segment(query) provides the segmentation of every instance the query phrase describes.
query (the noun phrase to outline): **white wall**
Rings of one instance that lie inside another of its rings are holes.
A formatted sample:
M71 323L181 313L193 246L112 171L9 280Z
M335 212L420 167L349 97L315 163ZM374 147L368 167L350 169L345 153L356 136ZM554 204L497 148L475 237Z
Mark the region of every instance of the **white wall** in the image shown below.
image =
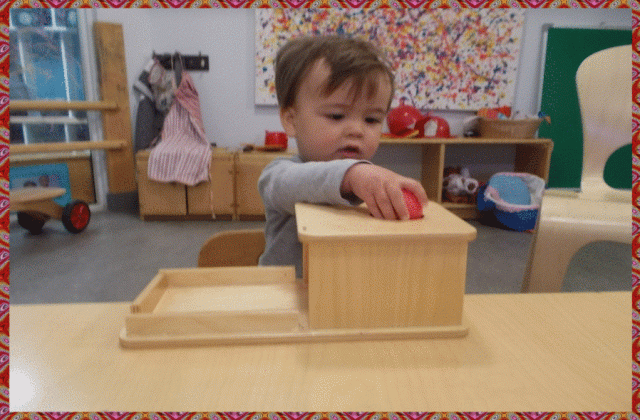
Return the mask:
M102 21L119 22L123 24L132 114L132 120L135 125L136 100L131 87L153 53L172 53L176 51L186 55L202 53L209 56L210 68L209 72L190 72L199 94L205 129L210 141L221 147L238 149L242 143L263 143L265 130L281 130L277 109L273 107L258 107L254 105L254 11L249 9L199 10L186 9L174 10L127 9L125 10L97 9L97 19Z
M240 148L243 143L263 143L265 130L280 130L280 124L276 107L260 107L254 105L254 11L249 9L190 9L168 10L146 9L94 9L97 20L123 23L132 115L132 121L135 125L136 100L131 87L153 52L192 54L202 53L210 56L210 72L191 72L199 94L205 129L210 141L234 150ZM631 28L631 9L532 9L526 11L518 74L513 109L528 113L538 113L540 82L541 42L544 25L572 27L605 27ZM508 170L513 151L508 148L487 150L462 148L446 155L447 164L463 164L480 173ZM382 146L373 160L405 175L419 178L419 149L415 147ZM462 135L462 120L471 114L467 112L436 112L432 113L448 118L453 135Z

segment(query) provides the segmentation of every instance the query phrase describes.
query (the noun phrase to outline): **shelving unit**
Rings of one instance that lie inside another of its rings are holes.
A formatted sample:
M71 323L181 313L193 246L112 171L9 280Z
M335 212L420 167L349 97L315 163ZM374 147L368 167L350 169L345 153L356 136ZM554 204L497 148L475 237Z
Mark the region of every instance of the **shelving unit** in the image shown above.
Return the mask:
M474 218L478 216L475 204L466 204L443 202L442 187L445 165L445 156L447 152L447 146L472 145L511 145L515 147L514 171L534 174L548 181L551 154L553 149L553 142L549 139L481 138L402 138L382 137L381 144L389 145L420 145L422 150L422 171L421 180L429 199L442 205L459 216L466 219Z
M190 215L211 216L212 212L219 215L230 215L234 219L264 218L264 210L257 188L257 180L264 167L276 157L292 156L292 152L275 153L271 152L233 152L214 148L211 170L211 179L215 181L188 188L182 186L169 184L165 185L147 179L146 168L149 150L141 151L136 154L141 216L144 219L157 216L176 216L185 217ZM421 181L431 201L441 204L446 208L464 219L472 219L478 216L475 204L454 203L443 201L442 186L447 146L472 145L515 145L514 171L531 173L548 181L550 158L554 143L549 139L467 138L426 138L412 139L383 137L380 143L388 145L421 145L422 167ZM215 188L214 192L209 192L209 188Z

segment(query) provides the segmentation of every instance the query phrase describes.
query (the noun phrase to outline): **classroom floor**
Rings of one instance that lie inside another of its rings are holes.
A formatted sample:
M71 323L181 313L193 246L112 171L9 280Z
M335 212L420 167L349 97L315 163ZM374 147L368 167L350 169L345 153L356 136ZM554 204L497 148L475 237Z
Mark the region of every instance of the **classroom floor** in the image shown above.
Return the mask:
M214 233L222 230L262 228L265 222L197 221L142 221L137 215L125 213L94 212L88 228L78 235L67 233L59 220L50 220L45 225L43 234L35 236L20 227L12 214L10 226L10 292L11 304L132 301L161 268L195 267L200 246ZM519 293L533 235L485 226L476 221L470 221L478 230L477 240L470 242L466 288L468 294L490 293ZM572 261L564 282L563 291L590 291L631 290L631 245L600 242L587 246L578 252Z

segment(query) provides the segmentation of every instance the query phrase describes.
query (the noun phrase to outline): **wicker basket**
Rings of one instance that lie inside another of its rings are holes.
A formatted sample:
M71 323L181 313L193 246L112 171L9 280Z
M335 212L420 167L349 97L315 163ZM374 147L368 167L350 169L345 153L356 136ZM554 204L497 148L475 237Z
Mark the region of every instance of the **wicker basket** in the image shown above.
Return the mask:
M541 118L535 119L507 120L509 119L488 119L481 116L479 123L479 129L480 137L489 138L533 138L542 120Z

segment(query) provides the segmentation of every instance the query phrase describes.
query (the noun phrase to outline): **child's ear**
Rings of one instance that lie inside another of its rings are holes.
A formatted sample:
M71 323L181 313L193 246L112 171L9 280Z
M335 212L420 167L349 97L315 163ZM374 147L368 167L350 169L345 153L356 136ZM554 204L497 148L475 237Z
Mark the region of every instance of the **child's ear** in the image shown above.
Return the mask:
M282 126L285 131L289 137L295 137L296 132L294 120L295 116L295 111L294 107L290 107L286 108L280 108L280 118Z

